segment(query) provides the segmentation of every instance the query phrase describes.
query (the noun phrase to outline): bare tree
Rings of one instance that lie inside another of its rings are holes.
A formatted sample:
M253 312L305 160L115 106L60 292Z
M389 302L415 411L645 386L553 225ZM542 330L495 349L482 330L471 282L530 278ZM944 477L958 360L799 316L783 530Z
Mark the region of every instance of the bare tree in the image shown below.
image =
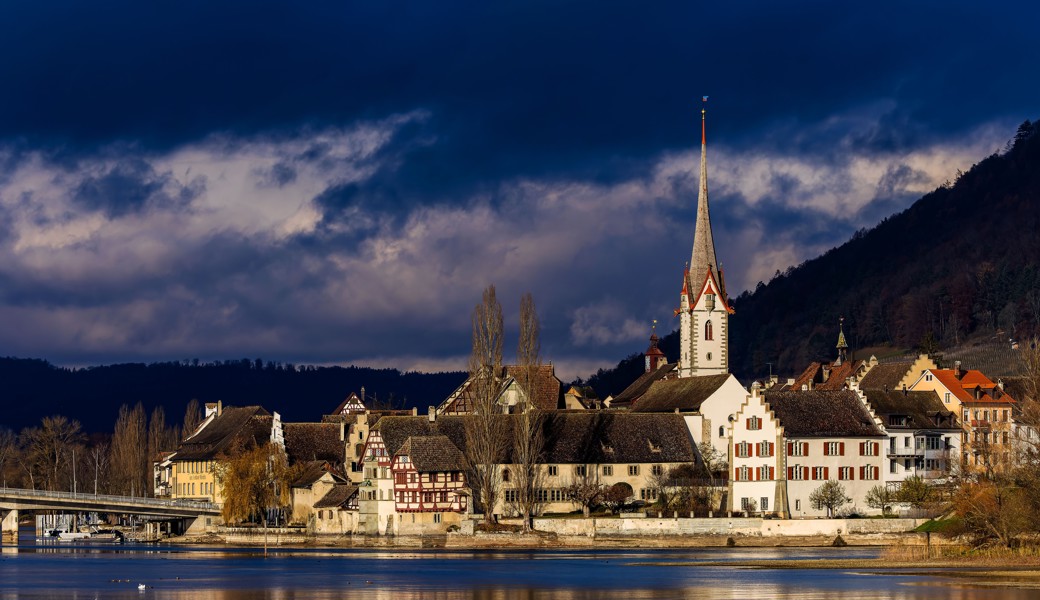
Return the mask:
M149 461L154 461L158 460L159 454L165 451L171 451L175 449L179 436L179 432L176 426L167 426L165 416L165 412L162 406L156 406L153 410L149 421L148 438L148 449Z
M111 477L112 491L116 493L135 496L144 496L149 488L147 484L150 479L148 466L147 445L147 431L143 406L139 403L132 409L124 404L119 411L110 450Z
M89 457L89 465L92 472L93 486L94 494L108 491L108 481L110 458L109 445L102 443L94 445L90 450Z
M598 482L594 476L588 474L588 465L580 465L575 467L576 473L575 479L566 489L567 497L575 504L581 508L585 517L589 517L591 510L600 504L603 498L604 488Z
M22 434L23 464L35 488L36 479L40 478L43 489L54 490L73 489L73 457L76 451L81 449L85 438L79 422L59 415L42 418L40 427L27 428Z
M7 473L10 467L16 460L18 452L18 447L17 438L13 431L7 428L0 427L0 481L5 489L7 486Z
M191 436L203 421L203 413L198 400L194 398L189 401L186 408L181 431L184 438Z
M809 499L810 503L815 509L820 510L826 509L828 517L832 517L837 510L845 504L849 503L852 500L846 495L844 486L837 481L833 480L829 480L822 485L811 492Z
M503 325L502 310L496 296L495 287L491 285L483 291L482 302L475 307L472 316L472 351L469 363L469 370L471 381L472 415L466 422L467 453L471 468L470 480L476 501L482 508L486 525L493 523L493 513L501 488L501 474L498 467L505 449L505 420L498 412L497 400L499 395L499 375L502 369Z
M523 518L523 531L531 530L531 518L539 511L538 490L541 485L541 471L539 467L544 446L544 438L542 428L542 414L536 401L540 380L540 325L532 294L528 293L522 297L520 309L520 335L517 354L518 359L517 380L521 393L514 425L512 485L515 492L515 508Z

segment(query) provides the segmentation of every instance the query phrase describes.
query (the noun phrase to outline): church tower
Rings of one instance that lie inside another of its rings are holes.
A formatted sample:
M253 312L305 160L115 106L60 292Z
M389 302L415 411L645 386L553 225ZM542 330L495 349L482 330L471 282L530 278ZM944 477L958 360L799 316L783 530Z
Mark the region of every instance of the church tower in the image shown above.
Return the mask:
M702 138L700 168L700 180L693 246L690 263L684 274L679 308L676 312L680 318L680 342L679 377L722 374L729 373L728 362L728 316L733 313L726 295L722 270L718 268L709 215L706 154L706 111L702 109Z

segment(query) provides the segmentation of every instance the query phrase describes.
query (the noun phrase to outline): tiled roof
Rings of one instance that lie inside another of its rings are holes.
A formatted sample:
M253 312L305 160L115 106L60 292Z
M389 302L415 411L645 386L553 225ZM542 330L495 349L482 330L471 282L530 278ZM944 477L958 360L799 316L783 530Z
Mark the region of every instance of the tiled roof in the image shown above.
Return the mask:
M839 391L813 390L809 391L766 392L766 400L784 428L785 437L884 437L883 433L854 391L845 390Z
M838 390L845 389L848 377L853 377L864 363L861 361L848 360L837 366L833 366L827 380L816 385L816 389L827 390Z
M331 469L328 461L317 460L304 462L301 470L291 484L291 487L308 487L320 479L327 473L331 474L333 478L341 482L347 481L333 469Z
M336 484L328 493L314 504L314 508L318 509L333 508L345 508L351 497L358 492L359 486L355 484L344 484Z
M635 403L632 407L632 412L673 412L676 408L683 412L695 412L699 410L702 403L720 388L731 376L727 374L722 374L653 381L647 390Z
M953 412L946 409L938 395L931 391L912 391L871 389L864 392L875 413L883 418L887 426L894 427L888 417L895 416L904 416L910 418L904 427L915 429L944 428L953 428L957 427Z
M559 408L561 393L561 383L554 373L553 364L533 366L534 372L533 380L534 390L532 394L529 390L523 390L523 368L519 365L509 365L504 367L504 374L505 378L511 377L515 379L522 390L531 397L532 401L539 410L553 410Z
M272 421L270 414L260 406L232 407L222 407L221 413L192 436L179 445L174 461L195 460L211 460L235 442L245 445L253 443L259 446L270 440Z
M667 378L676 370L677 363L663 364L651 372L645 372L624 390L612 398L611 403L611 407L624 407L629 406L643 396L654 382Z
M543 414L544 463L573 464L660 462L691 462L694 456L688 429L682 416L670 412L662 414L606 411L558 411ZM409 438L436 435L446 436L455 446L464 452L466 443L465 423L471 416L440 416L432 423L425 417L384 417L376 425L389 455L395 455ZM507 441L512 439L512 426L518 415L501 415ZM503 462L510 462L512 443L505 443Z
M879 390L895 390L900 389L899 385L902 380L908 373L915 362L912 360L899 360L901 361L886 363L880 363L871 368L864 377L860 380L859 385L860 389L866 390L870 389Z
M467 469L467 461L460 449L447 437L443 435L409 437L394 455L406 455L419 473L459 471Z
M283 423L283 429L286 451L290 462L319 460L328 461L337 465L343 463L345 455L345 443L340 440L340 423Z
M794 390L801 390L803 385L808 389L812 388L822 367L822 364L818 362L812 362L795 380L795 382L788 388Z

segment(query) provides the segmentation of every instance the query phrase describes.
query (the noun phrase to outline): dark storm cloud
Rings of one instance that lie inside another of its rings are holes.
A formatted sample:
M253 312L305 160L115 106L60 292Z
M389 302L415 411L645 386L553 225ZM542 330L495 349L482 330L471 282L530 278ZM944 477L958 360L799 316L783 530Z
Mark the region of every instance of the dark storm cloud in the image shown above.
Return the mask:
M593 367L640 349L651 319L668 322L691 241L701 95L709 94L709 167L716 240L732 293L838 244L852 232L900 209L961 167L993 151L992 142L1026 118L1035 118L1034 29L1040 10L1035 4L766 2L721 4L588 2L439 3L183 3L172 5L121 0L101 5L63 1L48 3L8 2L0 10L0 220L0 317L13 324L0 343L24 353L91 361L139 356L145 346L152 357L252 355L315 362L387 358L387 364L405 367L465 356L469 312L484 284L497 283L505 300L533 290L542 311L547 354Z

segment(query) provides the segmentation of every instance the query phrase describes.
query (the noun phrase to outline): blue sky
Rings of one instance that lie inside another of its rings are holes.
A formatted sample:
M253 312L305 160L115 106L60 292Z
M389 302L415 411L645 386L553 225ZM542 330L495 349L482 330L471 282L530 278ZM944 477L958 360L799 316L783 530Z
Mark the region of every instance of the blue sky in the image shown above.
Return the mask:
M844 241L1003 147L1021 121L1037 117L1036 3L918 2L830 3L575 2L452 2L114 2L6 2L0 10L0 355L43 357L59 364L254 357L304 364L353 364L425 370L465 368L471 311L485 285L496 283L507 319L507 349L513 348L520 295L532 291L543 323L543 354L564 378L585 375L645 347L652 318L670 330L694 222L701 95L708 95L709 183L717 248L731 295Z

